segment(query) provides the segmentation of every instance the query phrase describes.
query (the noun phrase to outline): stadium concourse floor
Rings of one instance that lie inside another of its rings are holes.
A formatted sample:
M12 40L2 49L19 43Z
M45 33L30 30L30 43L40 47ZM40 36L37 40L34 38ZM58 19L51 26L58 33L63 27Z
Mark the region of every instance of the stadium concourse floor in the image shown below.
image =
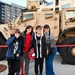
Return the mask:
M62 60L59 54L58 53L55 57L54 62L53 60L54 68L55 75L75 75L75 65L67 65L69 64L63 65L61 63ZM30 65L29 75L35 75L34 72L34 62L31 62ZM8 71L8 67L5 71L0 73L0 75L7 75ZM5 60L1 61L0 60L0 64L2 64L7 65L7 61ZM43 75L45 75L45 65L44 68Z

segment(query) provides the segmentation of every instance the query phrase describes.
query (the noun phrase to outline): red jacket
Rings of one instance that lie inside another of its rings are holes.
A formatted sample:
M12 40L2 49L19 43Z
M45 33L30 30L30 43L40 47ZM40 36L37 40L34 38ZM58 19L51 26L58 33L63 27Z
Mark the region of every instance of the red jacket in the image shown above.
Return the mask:
M32 36L31 34L26 34L26 36L24 46L24 52L29 52L30 51L30 47Z

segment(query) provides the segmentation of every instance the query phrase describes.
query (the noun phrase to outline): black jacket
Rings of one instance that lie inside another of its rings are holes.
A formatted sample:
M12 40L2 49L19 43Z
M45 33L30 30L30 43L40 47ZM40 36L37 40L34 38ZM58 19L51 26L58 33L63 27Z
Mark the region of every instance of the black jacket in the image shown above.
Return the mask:
M44 58L45 52L45 39L42 35L42 41L41 39L42 43L41 48L42 52L41 50L42 54L41 52L42 58ZM35 55L37 58L37 49L35 48L37 48L35 36L33 34L33 38L31 46L32 47L34 48Z

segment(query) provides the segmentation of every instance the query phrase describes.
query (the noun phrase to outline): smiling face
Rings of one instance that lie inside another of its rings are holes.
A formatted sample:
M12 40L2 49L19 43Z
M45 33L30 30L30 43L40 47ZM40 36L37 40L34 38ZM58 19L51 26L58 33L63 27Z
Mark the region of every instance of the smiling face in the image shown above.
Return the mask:
M33 28L29 28L28 30L27 28L27 32L28 34L31 33L32 29Z
M41 28L38 28L36 31L37 34L41 34L42 30Z
M44 32L47 32L45 33L49 32L49 28L44 28Z

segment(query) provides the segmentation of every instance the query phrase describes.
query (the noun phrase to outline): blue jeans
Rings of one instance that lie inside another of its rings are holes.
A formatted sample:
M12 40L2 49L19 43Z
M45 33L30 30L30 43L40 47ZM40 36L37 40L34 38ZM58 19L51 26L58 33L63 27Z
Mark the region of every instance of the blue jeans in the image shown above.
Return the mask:
M53 61L55 54L56 56L57 49L58 48L54 47L54 53L49 55L47 59L46 57L46 75L55 75L53 69Z

